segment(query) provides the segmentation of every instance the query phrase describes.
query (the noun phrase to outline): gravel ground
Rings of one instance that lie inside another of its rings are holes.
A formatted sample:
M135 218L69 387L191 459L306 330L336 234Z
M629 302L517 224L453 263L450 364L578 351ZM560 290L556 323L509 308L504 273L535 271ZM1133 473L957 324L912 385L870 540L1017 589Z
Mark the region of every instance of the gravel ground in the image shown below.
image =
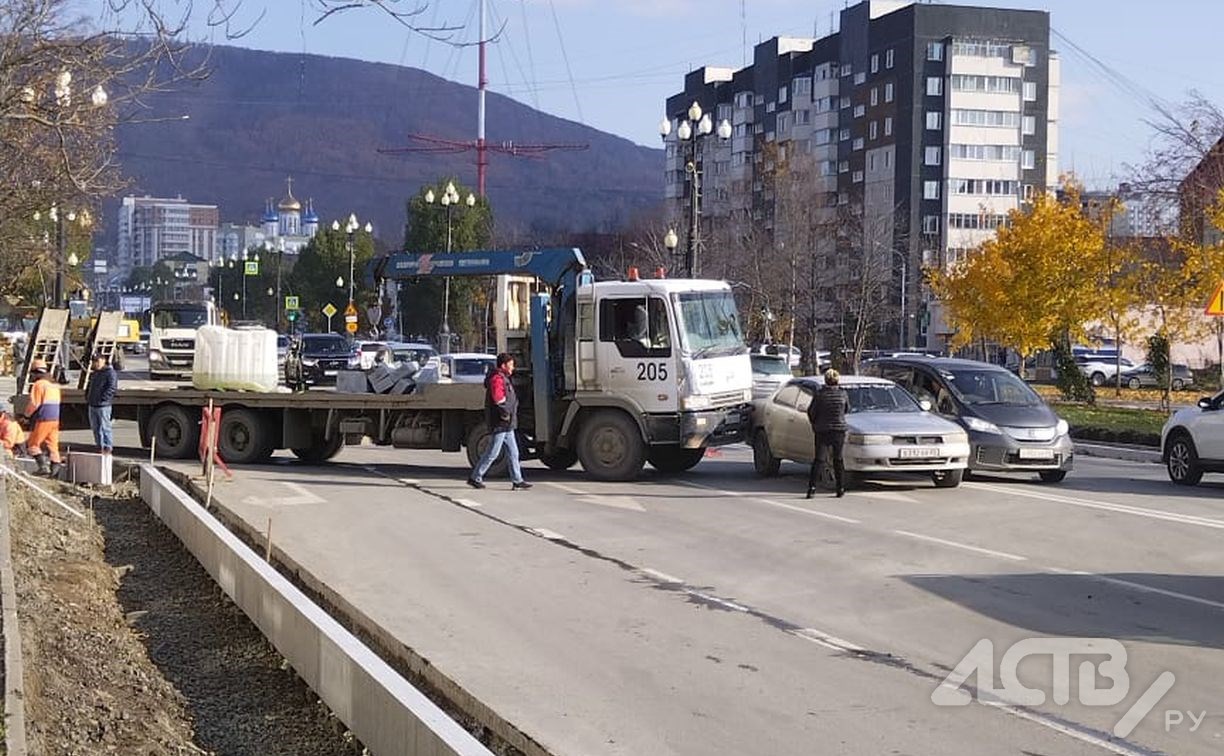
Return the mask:
M26 712L33 754L281 754L299 756L362 754L362 748L295 675L266 640L132 492L95 501L92 523L78 521L15 484L8 487L13 514L13 548L26 676ZM60 488L66 498L74 493L68 486ZM88 502L77 495L76 503L84 509Z

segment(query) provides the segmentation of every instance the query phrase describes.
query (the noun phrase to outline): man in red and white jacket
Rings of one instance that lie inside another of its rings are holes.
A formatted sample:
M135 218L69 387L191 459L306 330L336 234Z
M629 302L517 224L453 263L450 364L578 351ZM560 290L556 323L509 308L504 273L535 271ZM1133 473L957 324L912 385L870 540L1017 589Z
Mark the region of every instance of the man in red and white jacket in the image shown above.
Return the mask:
M505 446L512 483L512 490L525 490L531 488L531 484L525 482L522 477L519 454L516 438L518 403L517 395L511 378L515 369L514 357L506 352L497 356L497 369L487 377L485 383L486 391L485 408L486 422L491 434L491 440L480 461L467 483L474 488L481 489L486 487L482 479Z

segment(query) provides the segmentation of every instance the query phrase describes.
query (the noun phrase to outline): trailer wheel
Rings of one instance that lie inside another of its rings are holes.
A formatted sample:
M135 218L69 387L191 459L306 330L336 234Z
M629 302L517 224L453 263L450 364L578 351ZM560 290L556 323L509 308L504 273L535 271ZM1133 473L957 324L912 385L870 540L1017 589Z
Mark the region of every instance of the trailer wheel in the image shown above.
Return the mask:
M655 446L649 450L647 458L650 464L657 470L663 473L675 474L689 470L698 464L704 456L705 449L689 449L672 446Z
M155 453L159 456L172 459L184 459L192 457L198 453L199 436L200 432L198 422L193 420L185 408L174 404L167 404L156 408L148 422L148 434L156 443Z
M250 464L265 460L272 454L272 445L262 418L259 414L249 409L240 408L223 411L218 432L218 448L223 460L229 463L240 464Z
M558 448L548 453L541 454L539 458L542 463L551 470L563 471L568 469L578 462L577 452L572 449L564 448Z
M322 432L316 435L311 446L303 448L295 448L291 450L294 455L303 462L310 464L320 464L335 457L344 446L344 436L336 432L330 440L324 440Z
M635 421L621 410L603 410L594 413L583 420L578 440L578 454L585 471L596 479L612 481L628 481L636 479L640 474L646 460L647 452L646 445Z
M467 435L466 450L469 464L474 473L484 453L487 449L492 439L492 435L489 431L487 426L482 422L472 427ZM508 461L503 448L487 472L485 477L502 477L508 475Z

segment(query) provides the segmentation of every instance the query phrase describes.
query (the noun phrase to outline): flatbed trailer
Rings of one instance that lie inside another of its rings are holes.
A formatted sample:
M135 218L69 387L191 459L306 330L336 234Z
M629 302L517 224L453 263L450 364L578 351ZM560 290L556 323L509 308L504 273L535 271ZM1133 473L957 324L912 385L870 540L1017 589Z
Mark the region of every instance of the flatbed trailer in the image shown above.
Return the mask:
M200 390L188 387L121 388L113 401L113 418L137 422L142 445L148 448L156 441L156 455L168 458L189 458L197 456L202 412L211 403L222 410L217 447L227 463L244 464L264 462L278 449L288 449L305 462L318 463L335 456L345 443L358 443L367 436L377 445L457 451L469 446L469 460L485 435L483 386L468 384L421 384L413 393L405 395L349 394L317 389L301 392L256 392ZM89 428L87 408L83 390L63 389L61 426L65 429Z

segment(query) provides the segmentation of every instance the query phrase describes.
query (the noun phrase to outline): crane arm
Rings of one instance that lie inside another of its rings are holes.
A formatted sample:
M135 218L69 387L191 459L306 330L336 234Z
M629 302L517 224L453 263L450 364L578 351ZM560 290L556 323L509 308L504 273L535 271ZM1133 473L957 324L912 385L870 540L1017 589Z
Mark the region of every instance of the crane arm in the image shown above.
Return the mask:
M535 276L553 288L557 288L587 270L585 259L578 248L552 248L524 251L501 250L440 253L394 253L371 261L367 269L367 279L372 283L382 279L399 280L433 277L484 276L503 274Z

